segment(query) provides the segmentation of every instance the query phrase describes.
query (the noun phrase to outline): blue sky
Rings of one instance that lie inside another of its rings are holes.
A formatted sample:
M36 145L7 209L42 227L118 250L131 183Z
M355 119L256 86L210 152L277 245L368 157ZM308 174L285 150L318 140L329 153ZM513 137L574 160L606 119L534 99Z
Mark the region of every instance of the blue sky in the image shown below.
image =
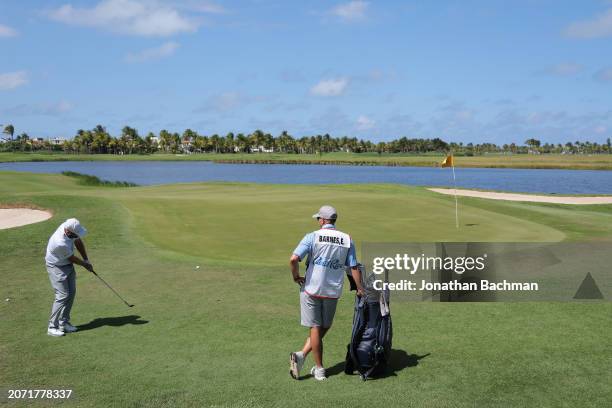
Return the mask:
M77 129L103 124L115 135L126 124L137 128L141 134L166 128L177 132L189 127L203 134L252 131L259 128L275 135L286 129L294 136L326 133L361 137L376 141L402 137L440 137L448 141L511 143L534 137L546 142L589 140L602 143L612 135L612 1L566 1L538 0L509 2L499 1L321 1L127 0L63 1L1 0L0 13L0 124L13 123L18 134L24 131L33 136L73 136Z

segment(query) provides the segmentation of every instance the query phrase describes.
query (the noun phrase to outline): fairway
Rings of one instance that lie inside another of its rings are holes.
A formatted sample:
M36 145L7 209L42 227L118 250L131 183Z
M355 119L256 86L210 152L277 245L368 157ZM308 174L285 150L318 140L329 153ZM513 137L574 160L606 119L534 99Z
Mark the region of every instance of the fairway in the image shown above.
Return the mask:
M387 377L364 383L342 371L351 326L353 294L345 290L333 326L325 342L325 363L330 378L323 384L310 378L295 382L288 376L288 353L300 347L307 333L299 324L298 291L287 268L290 254L304 234L317 228L310 216L324 203L332 203L339 211L338 227L350 233L359 251L363 242L478 241L519 242L546 241L609 241L612 237L612 205L582 206L494 201L468 197L459 199L460 229L455 229L454 199L422 188L393 185L337 185L315 186L224 183L179 184L147 187L87 187L66 176L4 172L0 174L0 205L37 207L53 211L52 220L0 232L2 295L0 314L0 388L73 388L76 397L66 404L84 407L117 406L125 407L204 406L227 407L398 406L604 406L612 402L611 303L391 303L394 323L394 363ZM72 319L81 332L54 339L44 333L52 296L43 260L47 240L60 222L70 217L78 217L90 232L85 240L95 269L136 307L128 309L93 276L77 267L78 290Z

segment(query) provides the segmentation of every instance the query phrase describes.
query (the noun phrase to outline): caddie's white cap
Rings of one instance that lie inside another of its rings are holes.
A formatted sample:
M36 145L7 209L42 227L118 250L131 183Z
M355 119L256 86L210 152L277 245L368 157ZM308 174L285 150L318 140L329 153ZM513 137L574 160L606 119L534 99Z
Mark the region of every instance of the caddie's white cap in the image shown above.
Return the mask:
M64 223L64 228L75 234L79 236L79 238L82 238L87 235L87 231L81 224L78 219L74 218L73 218L66 220Z
M325 205L320 208L318 212L311 217L314 218L321 218L331 220L336 220L337 218L337 212L335 208L331 206L327 205Z

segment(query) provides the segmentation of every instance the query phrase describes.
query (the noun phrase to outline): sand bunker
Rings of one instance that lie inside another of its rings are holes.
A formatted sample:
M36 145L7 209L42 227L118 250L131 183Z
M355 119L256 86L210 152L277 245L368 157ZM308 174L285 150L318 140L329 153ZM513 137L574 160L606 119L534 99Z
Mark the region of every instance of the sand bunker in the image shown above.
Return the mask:
M4 208L0 208L0 229L5 229L12 228L35 223L44 221L52 217L51 213L47 211L24 208L12 208L8 209Z
M456 189L457 196L461 196L511 201L532 202L581 205L604 204L612 204L612 196L567 196L545 195L538 195L494 192L478 191L474 190ZM428 188L428 190L443 194L454 195L455 189L438 188Z

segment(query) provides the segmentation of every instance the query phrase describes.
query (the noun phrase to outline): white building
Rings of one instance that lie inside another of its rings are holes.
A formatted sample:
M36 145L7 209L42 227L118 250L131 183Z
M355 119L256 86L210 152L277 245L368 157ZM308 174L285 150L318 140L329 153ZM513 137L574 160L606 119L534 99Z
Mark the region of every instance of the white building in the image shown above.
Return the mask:
M253 153L259 152L262 153L273 153L274 151L274 147L266 148L262 145L261 145L257 147L253 147L249 150Z
M55 138L49 138L49 142L53 145L63 145L63 144L66 140L65 138L57 137Z

